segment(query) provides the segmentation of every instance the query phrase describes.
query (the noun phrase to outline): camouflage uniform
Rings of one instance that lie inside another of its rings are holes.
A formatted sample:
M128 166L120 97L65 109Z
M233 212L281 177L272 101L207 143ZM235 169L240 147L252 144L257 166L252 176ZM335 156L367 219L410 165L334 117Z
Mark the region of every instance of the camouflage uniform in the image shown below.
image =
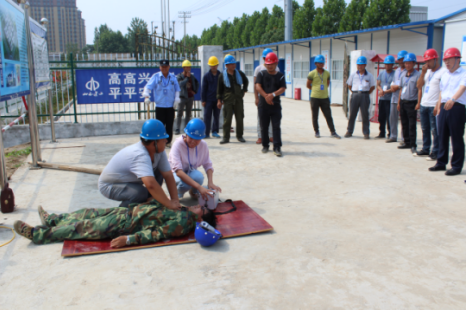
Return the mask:
M231 87L229 88L225 86L223 78L224 73L220 74L218 79L217 94L217 99L222 100L224 104L223 109L224 124L223 125L223 139L229 141L230 137L230 131L233 115L235 115L236 125L236 134L237 138L242 138L244 129L243 118L244 120L244 105L243 101L244 93L247 92L249 82L245 74L240 69L238 71L243 81L243 85L238 85L236 81L236 74L231 75L227 73L229 78Z
M197 215L188 210L182 211L175 211L167 208L155 200L150 202L139 204L130 204L129 208L89 209L84 209L68 214L51 214L46 220L46 224L52 227L40 226L36 226L33 230L33 242L36 244L45 244L67 240L85 239L90 240L111 239L128 234L132 245L141 244L147 244L166 238L183 236L194 229L197 219Z

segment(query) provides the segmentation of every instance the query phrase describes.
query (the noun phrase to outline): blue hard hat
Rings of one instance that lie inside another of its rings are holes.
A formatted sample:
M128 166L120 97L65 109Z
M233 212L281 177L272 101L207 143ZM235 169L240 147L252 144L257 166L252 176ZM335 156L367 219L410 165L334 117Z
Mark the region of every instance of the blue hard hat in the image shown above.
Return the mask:
M356 63L358 64L356 65L367 65L367 58L365 56L361 56L359 57L358 58Z
M404 50L400 51L397 55L397 60L399 60L405 57L408 53L406 50Z
M315 57L314 63L325 63L325 57L323 55L319 55Z
M196 224L195 234L195 238L198 243L203 246L207 247L212 245L216 243L222 236L222 235L216 228L214 233L208 230L201 226L201 225L198 221Z
M384 60L384 64L395 64L395 60L394 56L390 55L386 56Z
M408 53L404 58L403 62L407 62L411 61L416 62L417 60L417 58L415 54L413 53Z
M226 56L228 57L225 57L224 61L225 65L230 64L236 64L236 61L234 56L230 55Z
M161 121L154 119L150 119L146 121L145 121L142 127L140 137L145 139L148 140L154 140L167 139L169 136L166 131L165 127Z
M269 48L268 48L264 49L264 50L262 54L262 58L265 58L267 55L268 54L272 52L273 52L273 50Z
M183 131L191 138L196 140L200 140L206 137L205 132L206 127L204 122L200 119L199 118L195 118L191 120L190 120Z

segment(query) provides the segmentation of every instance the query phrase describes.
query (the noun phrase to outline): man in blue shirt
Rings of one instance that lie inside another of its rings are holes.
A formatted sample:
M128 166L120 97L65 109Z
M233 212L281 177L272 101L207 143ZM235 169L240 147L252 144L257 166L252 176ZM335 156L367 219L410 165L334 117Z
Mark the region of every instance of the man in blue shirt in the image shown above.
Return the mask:
M384 60L385 70L380 73L377 79L377 84L379 100L379 112L378 119L380 126L380 134L375 138L385 138L386 130L386 126L388 130L388 138L390 138L390 124L389 120L392 94L391 87L394 78L394 74L393 67L395 63L395 58L389 54Z
M206 127L206 138L210 138L211 124L212 126L212 136L216 138L220 138L219 131L219 120L220 110L217 106L217 90L219 73L218 70L219 61L218 61L217 57L213 56L208 59L208 65L210 66L210 70L204 76L202 80L202 88L201 95L202 105L204 108L204 120ZM212 115L213 117L213 125L212 122Z
M146 99L146 101L149 100L150 92L153 91L156 105L156 119L160 120L164 125L169 136L167 146L169 146L173 137L173 126L175 114L174 110L180 101L180 88L177 80L174 74L169 73L170 66L168 60L160 60L160 72L154 74L144 88L143 95Z

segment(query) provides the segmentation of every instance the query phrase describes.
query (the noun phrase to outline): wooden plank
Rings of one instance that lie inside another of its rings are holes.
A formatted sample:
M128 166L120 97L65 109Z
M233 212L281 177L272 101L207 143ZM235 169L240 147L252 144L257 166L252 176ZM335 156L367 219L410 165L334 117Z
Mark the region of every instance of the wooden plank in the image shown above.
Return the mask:
M66 165L55 164L38 161L37 165L43 168L47 168L52 169L67 171L80 172L91 174L100 175L102 171L102 170L98 169L94 169L81 167ZM30 161L29 164L33 164Z
M270 231L274 228L268 223L245 203L242 201L233 201L238 210L227 214L217 216L217 228L222 234L224 238L229 238ZM115 252L132 250L171 245L191 243L196 242L193 231L189 234L178 238L162 240L155 243L144 245L138 245L115 249L110 247L110 240L89 241L85 240L65 240L61 256L67 257ZM224 212L232 208L230 203L225 202L219 204L216 210L218 212Z

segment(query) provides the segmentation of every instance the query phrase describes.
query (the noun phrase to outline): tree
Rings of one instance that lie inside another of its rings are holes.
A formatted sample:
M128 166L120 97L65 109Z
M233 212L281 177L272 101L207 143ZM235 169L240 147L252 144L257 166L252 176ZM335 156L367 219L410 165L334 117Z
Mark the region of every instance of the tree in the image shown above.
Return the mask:
M235 34L236 28L237 28L241 18L235 17L231 25L230 24L230 28L226 38L227 44L230 48L235 48Z
M227 37L230 29L231 23L225 20L224 20L221 25L219 29L216 32L216 33L213 44L214 43L216 45L222 45L224 49L228 49L229 47L227 43Z
M99 48L100 48L99 43L100 43L100 39L102 34L110 31L110 28L106 25L108 24L104 24L100 26L97 28L96 26L94 33L94 42L95 50L97 53L101 52Z
M234 48L238 48L243 46L242 43L241 35L243 34L247 24L249 16L246 14L244 12L234 29L233 39L232 46Z
M315 19L316 11L313 0L305 0L303 6L297 10L293 19L293 38L295 39L311 37L312 35L312 25Z
M389 25L396 24L408 23L410 21L409 16L409 12L411 7L410 0L370 0L369 7L365 11L363 18L363 27L364 29L383 26Z
M270 16L269 12L266 6L262 11L259 18L256 21L255 26L252 33L251 34L250 41L251 45L256 45L260 44L262 35L266 30L268 22L268 20Z
M100 35L99 44L99 52L104 53L124 53L128 52L128 42L127 40L120 31L115 32L111 30L106 32L105 32Z
M362 23L364 14L368 5L368 0L352 0L346 9L339 26L339 32L344 32L358 30L364 29Z
M344 0L323 0L324 4L321 10L317 9L317 14L312 26L314 36L324 35L328 34L337 33L339 29L340 22L342 18L346 8L346 4Z
M244 47L253 45L252 42L252 34L255 28L256 23L259 18L260 18L261 14L260 12L256 11L247 19L245 29L241 35L241 40L243 48Z
M128 50L133 53L136 52L135 46L136 46L135 40L136 36L136 34L140 34L138 36L138 41L146 43L150 43L150 39L144 37L149 35L148 27L147 23L143 20L139 18L136 17L131 20L130 26L127 29L127 33L126 37L129 45ZM143 51L141 50L143 49L139 48L139 52Z
M260 44L264 44L269 43L283 41L284 37L284 12L282 8L276 5L275 4L268 20L266 30L265 28L265 33L262 34L260 38Z

